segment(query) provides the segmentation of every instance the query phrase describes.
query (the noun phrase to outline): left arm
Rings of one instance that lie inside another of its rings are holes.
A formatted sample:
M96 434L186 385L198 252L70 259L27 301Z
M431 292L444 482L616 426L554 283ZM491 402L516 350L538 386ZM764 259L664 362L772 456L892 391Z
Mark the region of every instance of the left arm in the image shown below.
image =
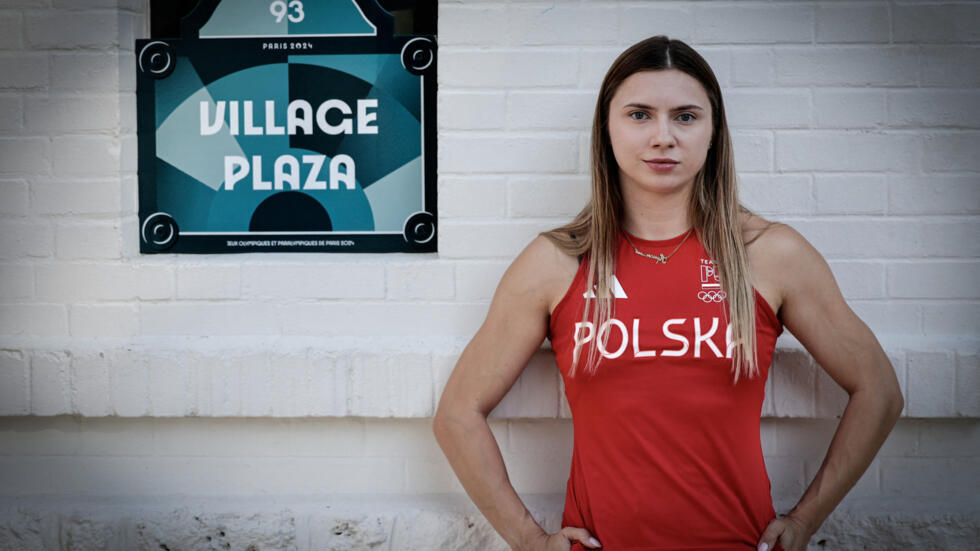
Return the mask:
M801 499L786 516L770 522L760 541L773 550L776 540L788 551L804 550L808 541L867 469L900 416L904 402L895 372L879 342L869 328L847 305L825 260L810 243L791 227L780 224L765 232L773 234L759 243L767 249L765 264L774 263L769 269L775 270L782 299L780 315L786 328L799 340L818 363L850 396L823 463Z

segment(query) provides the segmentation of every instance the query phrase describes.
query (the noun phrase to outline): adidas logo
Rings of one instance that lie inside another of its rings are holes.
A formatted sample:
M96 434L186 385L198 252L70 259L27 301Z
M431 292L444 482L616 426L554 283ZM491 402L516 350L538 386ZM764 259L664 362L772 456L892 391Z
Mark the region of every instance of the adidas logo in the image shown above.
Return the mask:
M623 288L618 280L614 274L612 277L612 284L613 294L614 298L620 298L624 299L628 298ZM596 298L595 290L595 286L593 289L582 294L584 298Z

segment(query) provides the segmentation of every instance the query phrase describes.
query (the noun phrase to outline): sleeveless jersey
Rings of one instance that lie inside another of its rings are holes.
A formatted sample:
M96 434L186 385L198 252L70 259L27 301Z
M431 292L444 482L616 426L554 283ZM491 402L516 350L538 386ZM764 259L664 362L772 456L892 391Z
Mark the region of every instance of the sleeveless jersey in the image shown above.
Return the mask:
M573 421L574 445L561 526L586 527L602 544L603 551L652 550L755 550L762 533L775 514L760 441L760 413L775 342L784 327L768 303L755 291L755 315L759 376L750 380L744 371L735 385L728 332L727 301L712 263L695 231L681 245L684 235L658 242L629 236L640 252L668 255L681 244L666 264L636 254L620 232L612 290L616 298L612 320L598 328L581 323L586 296L596 296L585 289L589 262L582 261L571 285L552 313L548 334L563 379ZM585 373L588 347L597 347L603 358L595 375ZM569 376L576 341L581 343L579 364L574 377ZM575 541L573 551L588 549ZM605 347L598 341L609 332ZM589 318L596 306L590 303Z

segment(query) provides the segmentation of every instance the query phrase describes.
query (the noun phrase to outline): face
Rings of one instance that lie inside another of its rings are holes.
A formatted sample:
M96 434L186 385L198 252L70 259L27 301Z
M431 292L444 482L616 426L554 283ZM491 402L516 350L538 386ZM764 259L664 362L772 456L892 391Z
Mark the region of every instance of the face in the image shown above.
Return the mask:
M669 193L693 186L694 178L704 164L712 137L712 112L706 91L696 79L678 69L641 71L631 75L620 84L609 105L608 132L619 173L620 186L660 193ZM664 166L654 163L654 159L671 159L678 163Z

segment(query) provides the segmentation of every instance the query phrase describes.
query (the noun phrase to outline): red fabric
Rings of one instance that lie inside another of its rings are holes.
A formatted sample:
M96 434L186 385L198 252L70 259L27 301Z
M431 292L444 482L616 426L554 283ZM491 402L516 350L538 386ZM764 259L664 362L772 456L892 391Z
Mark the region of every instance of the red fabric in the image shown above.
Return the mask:
M587 341L588 329L579 329L582 357L574 378L569 378L576 323L582 320L588 257L582 262L570 288L552 313L549 332L573 418L574 447L561 526L586 527L602 544L604 551L649 550L754 550L765 527L775 517L760 439L760 413L775 341L784 328L766 301L755 292L759 377L749 380L744 372L733 386L732 360L726 344L727 300L717 301L719 289L712 263L694 232L665 264L636 254L620 234L615 273L625 297L616 298L613 318L622 323L610 323L606 352L617 357L604 357L595 376L588 376L583 368L589 347L596 346L596 338ZM657 242L630 237L640 251L668 255L681 243L683 236ZM576 542L574 551L588 549Z

